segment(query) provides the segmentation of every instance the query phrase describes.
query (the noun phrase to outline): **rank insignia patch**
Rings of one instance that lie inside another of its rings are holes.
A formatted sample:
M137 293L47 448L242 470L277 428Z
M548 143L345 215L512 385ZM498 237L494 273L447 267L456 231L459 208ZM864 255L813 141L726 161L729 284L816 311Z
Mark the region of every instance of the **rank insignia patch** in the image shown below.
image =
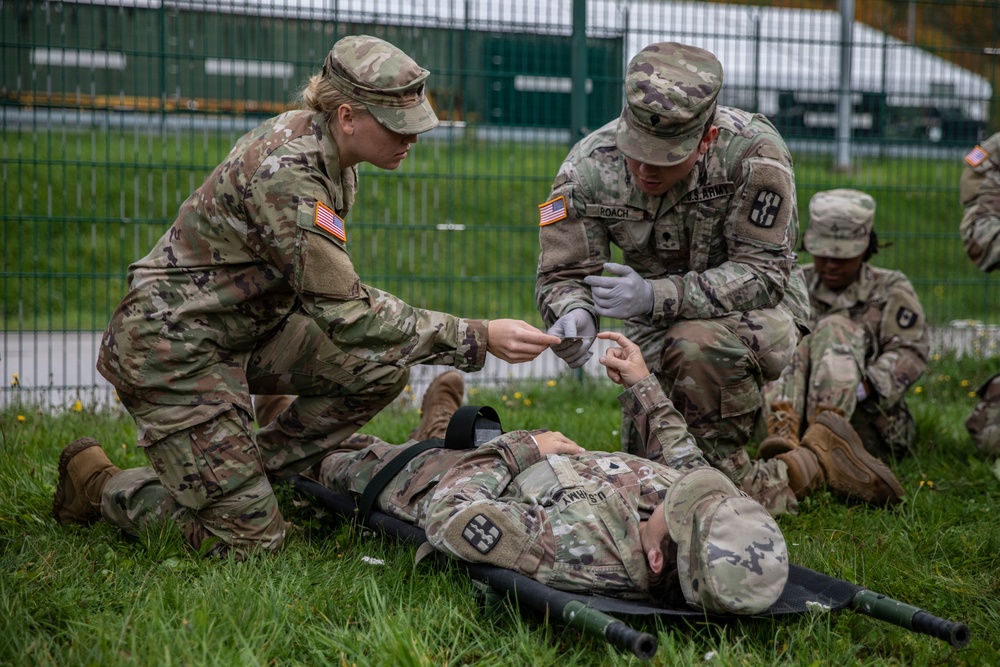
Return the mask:
M321 202L316 201L315 226L334 236L340 240L346 242L346 233L344 220L331 209Z
M606 475L611 476L631 472L631 470L620 457L614 456L598 458L597 463Z
M482 554L486 554L495 547L502 537L502 530L482 514L476 514L466 525L462 533L463 538L473 547Z
M539 226L544 226L566 218L567 214L566 202L564 196L560 196L538 206L539 210L540 218Z
M770 228L774 226L779 211L783 200L782 196L772 191L766 190L760 190L754 202L749 215L749 221L756 226L764 228Z

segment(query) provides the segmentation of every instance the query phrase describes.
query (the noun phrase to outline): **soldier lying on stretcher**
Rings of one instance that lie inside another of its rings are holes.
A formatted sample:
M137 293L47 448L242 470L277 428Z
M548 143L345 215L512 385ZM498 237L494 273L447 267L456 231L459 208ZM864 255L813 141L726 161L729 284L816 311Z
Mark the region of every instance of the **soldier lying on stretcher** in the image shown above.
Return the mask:
M543 430L508 432L468 451L432 447L412 459L378 494L376 504L379 510L423 529L432 548L456 558L511 569L560 590L628 598L648 598L667 606L687 605L712 612L750 614L767 610L780 596L788 575L789 564L785 541L777 524L762 506L738 490L723 474L707 465L684 422L646 366L636 345L617 332L600 333L622 347L612 348L601 361L612 380L626 388L619 400L644 438L647 457L618 452L586 451L561 433ZM388 444L372 436L355 435L321 460L306 474L338 493L360 498L373 477L407 447ZM453 371L437 377L424 396L422 420L413 441L444 437L451 416L461 405L464 386L461 374Z

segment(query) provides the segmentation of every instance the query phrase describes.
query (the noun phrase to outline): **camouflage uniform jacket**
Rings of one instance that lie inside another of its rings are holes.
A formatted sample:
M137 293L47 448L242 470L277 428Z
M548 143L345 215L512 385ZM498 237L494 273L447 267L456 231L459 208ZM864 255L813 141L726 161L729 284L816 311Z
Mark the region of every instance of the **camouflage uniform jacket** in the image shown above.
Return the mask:
M960 234L967 253L972 261L983 271L992 271L1000 267L1000 132L992 136L983 143L981 149L987 154L976 166L966 165L961 178L961 198L965 211L960 227Z
M357 167L340 170L338 152L323 114L299 110L272 118L239 139L227 157L182 205L178 217L148 255L129 267L129 291L115 312L105 332L97 366L114 386L156 404L184 405L232 403L251 411L245 368L250 354L290 313L301 312L313 318L334 343L348 354L390 365L406 366L422 363L449 364L470 372L482 368L486 352L486 322L415 308L360 281L347 250L345 222L357 189Z
M584 308L596 316L590 291L583 281L585 276L602 273L602 264L610 259L610 242L623 249L624 262L653 283L654 306L651 315L638 322L646 326L667 328L675 319L705 319L786 304L802 326L809 317L805 287L797 278L790 280L796 258L794 251L798 234L798 216L791 156L778 132L764 117L719 105L715 120L719 135L706 154L699 158L689 176L660 197L648 196L637 187L615 142L616 119L588 136L571 150L556 177L549 199L565 198L566 218L540 226L540 251L536 289L537 306L548 326L571 309Z
M423 528L431 546L460 559L512 569L560 590L607 594L619 597L645 597L648 567L639 537L639 521L647 519L683 471L663 463L664 458L683 458L689 467L706 465L680 416L652 374L622 394L620 401L647 438L647 458L625 453L591 452L577 456L554 455L543 458L529 431L511 431L469 452L433 449L414 458L380 493L377 504L386 512ZM374 474L404 448L381 442L358 452L333 452L320 465L320 482L337 491L360 496Z
M902 272L875 267L865 262L862 266L858 278L841 293L834 292L822 284L812 264L803 267L809 290L813 318L811 325L828 316L836 314L844 315L865 329L866 347L864 375L875 390L878 407L890 413L902 405L905 392L925 372L929 348L929 333L922 307L910 282Z

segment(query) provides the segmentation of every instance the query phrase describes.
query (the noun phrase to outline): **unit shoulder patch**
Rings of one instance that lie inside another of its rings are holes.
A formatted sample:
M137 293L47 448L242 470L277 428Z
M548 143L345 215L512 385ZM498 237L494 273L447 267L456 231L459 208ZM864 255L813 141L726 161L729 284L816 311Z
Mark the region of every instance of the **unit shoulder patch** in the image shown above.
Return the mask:
M503 534L501 529L483 514L478 514L468 521L462 532L462 537L474 548L482 554L487 554L498 544Z
M770 190L760 189L751 207L748 219L753 225L763 228L770 228L774 226L783 201L783 197L779 194Z
M916 322L918 318L916 312L905 306L900 306L896 314L896 321L900 328L905 329L911 328Z

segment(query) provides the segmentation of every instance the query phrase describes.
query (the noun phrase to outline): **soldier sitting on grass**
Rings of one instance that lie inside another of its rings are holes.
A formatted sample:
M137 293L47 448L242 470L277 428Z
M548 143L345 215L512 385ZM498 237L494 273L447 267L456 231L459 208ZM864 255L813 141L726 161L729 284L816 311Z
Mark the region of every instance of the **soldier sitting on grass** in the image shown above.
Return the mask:
M802 445L823 437L816 425L825 412L847 418L869 452L886 460L907 453L915 439L915 421L904 400L905 391L922 375L926 367L929 344L927 326L922 307L908 278L898 271L876 268L867 262L879 249L873 225L876 204L871 196L857 190L839 189L816 193L809 204L810 220L804 239L805 249L813 255L815 264L804 266L811 302L812 332L804 337L779 379L765 386L765 397L770 409L767 437L760 443L759 456L766 459L776 456L789 464L789 471L809 470L814 465L811 454L798 448L803 428ZM792 485L803 493L810 479L792 479Z

